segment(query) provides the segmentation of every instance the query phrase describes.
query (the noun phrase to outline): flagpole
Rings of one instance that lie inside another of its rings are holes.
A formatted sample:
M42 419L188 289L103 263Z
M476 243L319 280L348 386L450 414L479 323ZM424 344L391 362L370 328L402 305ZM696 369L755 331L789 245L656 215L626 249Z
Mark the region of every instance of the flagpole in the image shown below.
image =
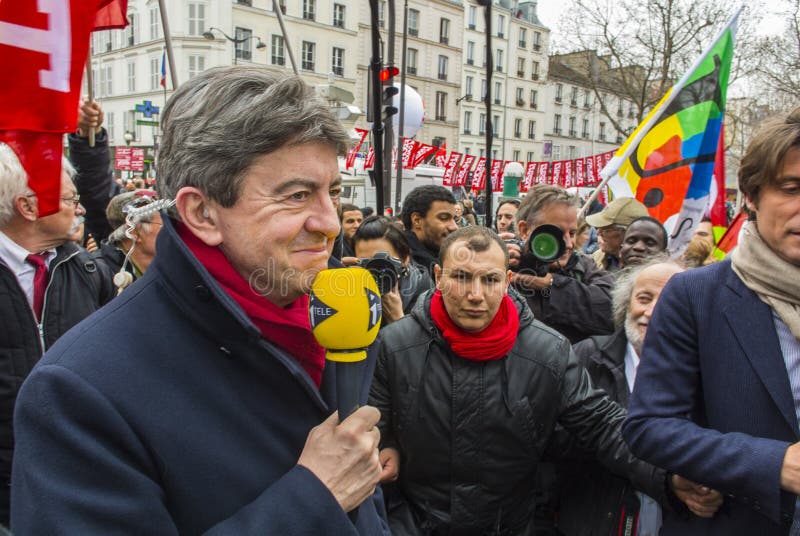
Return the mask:
M93 83L93 79L91 65L92 58L91 49L91 44L90 42L89 53L87 56L86 67L87 91L89 103L91 104L94 100ZM90 127L89 130L88 139L89 147L95 147L95 132L94 127Z
M171 37L165 0L158 0L161 19L169 65L170 74L173 90L177 89L179 84L178 85L177 71L174 58ZM165 85L165 92L166 90L166 83Z
M625 149L624 153L620 155L615 155L612 159L600 172L603 179L590 196L579 212L580 218L599 194L600 190L607 185L611 178L615 177L621 163L627 159L649 131L651 126L655 124L680 91L686 84L689 78L706 58L725 33L735 24L745 6L741 5L727 23L680 79L669 91L645 119L637 128L632 139L627 140L624 145Z

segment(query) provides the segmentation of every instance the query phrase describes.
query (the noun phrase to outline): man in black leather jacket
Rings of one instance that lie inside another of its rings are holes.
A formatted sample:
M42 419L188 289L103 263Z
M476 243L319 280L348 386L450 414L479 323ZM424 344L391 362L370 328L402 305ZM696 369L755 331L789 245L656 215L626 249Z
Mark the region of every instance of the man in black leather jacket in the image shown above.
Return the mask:
M397 480L397 489L387 510L394 535L533 535L534 476L541 460L562 447L553 444L555 425L561 424L608 469L629 478L639 486L666 490L663 472L632 457L620 435L624 409L593 388L585 370L577 361L566 338L534 319L530 310L518 296L506 294L512 273L508 269L508 253L503 242L491 231L474 225L454 232L443 242L436 272L437 290L422 295L412 313L381 331L382 342L369 402L380 410L382 481Z
M19 388L44 352L67 331L115 296L111 273L104 264L95 261L87 251L71 242L69 238L84 212L72 180L73 170L65 159L63 165L59 212L40 218L38 198L27 186L27 175L8 145L0 144L0 182L4 184L0 197L0 321L3 327L0 331L0 523L9 524L9 491L14 440L12 423L13 413ZM29 258L32 253L43 258L46 265L46 288L43 295L36 292L36 269Z

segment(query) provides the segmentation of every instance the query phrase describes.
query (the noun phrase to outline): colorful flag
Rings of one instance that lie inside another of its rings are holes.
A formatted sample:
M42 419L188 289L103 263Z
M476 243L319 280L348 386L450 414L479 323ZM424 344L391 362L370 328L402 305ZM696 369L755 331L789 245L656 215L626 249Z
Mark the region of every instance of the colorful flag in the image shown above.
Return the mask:
M707 204L711 185L714 163L725 106L727 87L733 53L735 29L740 9L712 44L681 79L671 88L622 146L601 173L604 178L610 177L608 184L615 197L635 197L648 207L650 214L660 220L671 232L670 249L673 254L681 252L691 238Z
M574 160L568 160L564 162L563 172L564 178L564 188L569 188L573 187L573 166Z
M438 149L437 147L429 144L419 143L413 156L411 168L415 168L437 151Z
M435 157L436 167L444 167L447 161L447 153L446 142L443 142L441 146L438 149Z
M370 169L374 167L374 156L375 158L374 150L372 146L370 146L367 153L364 166L364 169Z
M418 142L410 138L403 137L402 142L402 167L406 169L410 169L413 159L414 154L419 146L419 142Z
M547 180L549 169L549 162L542 162L538 164L536 183L539 184L547 184Z
M523 181L522 181L520 190L526 193L535 182L537 169L537 162L527 162L525 169Z
M77 112L83 73L89 49L89 36L98 24L121 23L118 17L100 16L100 11L108 7L110 15L114 10L107 0L64 0L57 2L24 2L0 1L0 92L5 105L0 112L0 140L5 141L16 153L27 172L29 186L37 195L40 216L56 213L60 206L60 177L63 133L74 131L77 125Z
M504 161L500 160L493 160L491 164L491 168L490 173L491 177L492 189L494 191L502 191L502 187L501 174L504 167Z
M160 81L160 85L166 89L166 64L165 51L163 51L162 54L161 68Z
M585 179L584 158L580 158L574 161L574 185L577 187L584 187L586 183Z
M563 161L554 161L552 168L552 176L551 183L552 185L563 186L563 181L562 177L563 169Z
M743 211L736 214L727 229L718 242L713 252L714 256L720 260L724 259L727 254L738 244L738 238L742 227L748 220L747 214Z

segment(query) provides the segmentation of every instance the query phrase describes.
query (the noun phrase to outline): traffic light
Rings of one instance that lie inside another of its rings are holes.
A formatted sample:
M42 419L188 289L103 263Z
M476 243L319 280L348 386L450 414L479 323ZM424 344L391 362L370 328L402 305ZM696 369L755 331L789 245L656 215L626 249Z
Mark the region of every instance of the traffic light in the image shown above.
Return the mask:
M383 85L382 90L382 103L383 115L384 121L398 112L397 107L393 106L393 98L399 91L399 89L393 85L393 77L400 73L398 67L386 67L380 71L379 79Z

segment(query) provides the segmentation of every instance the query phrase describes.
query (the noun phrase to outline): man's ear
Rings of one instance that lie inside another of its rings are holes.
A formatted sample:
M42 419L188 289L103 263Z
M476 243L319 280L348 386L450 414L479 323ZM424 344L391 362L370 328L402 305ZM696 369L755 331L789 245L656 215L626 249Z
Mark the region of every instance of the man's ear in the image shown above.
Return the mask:
M753 213L757 213L757 203L751 199L752 198L746 196L745 199L745 205L748 210Z
M442 270L441 266L437 263L438 264L435 264L433 268L434 272L434 277L437 290L441 290L440 286L440 282Z
M180 216L182 223L196 236L207 245L214 247L222 243L222 234L220 228L219 214L216 204L212 202L198 189L194 187L184 187L179 190L175 197L175 206Z
M424 219L419 213L415 212L413 213L412 213L410 218L412 226L412 230L418 229L420 225L420 222Z
M21 195L14 198L14 206L17 213L26 220L31 222L36 221L39 217L38 201L36 196Z
M506 294L508 290L508 287L511 283L514 273L512 270L508 269L507 271L506 278Z
M517 230L521 240L526 241L531 230L526 220L521 220L516 223Z

